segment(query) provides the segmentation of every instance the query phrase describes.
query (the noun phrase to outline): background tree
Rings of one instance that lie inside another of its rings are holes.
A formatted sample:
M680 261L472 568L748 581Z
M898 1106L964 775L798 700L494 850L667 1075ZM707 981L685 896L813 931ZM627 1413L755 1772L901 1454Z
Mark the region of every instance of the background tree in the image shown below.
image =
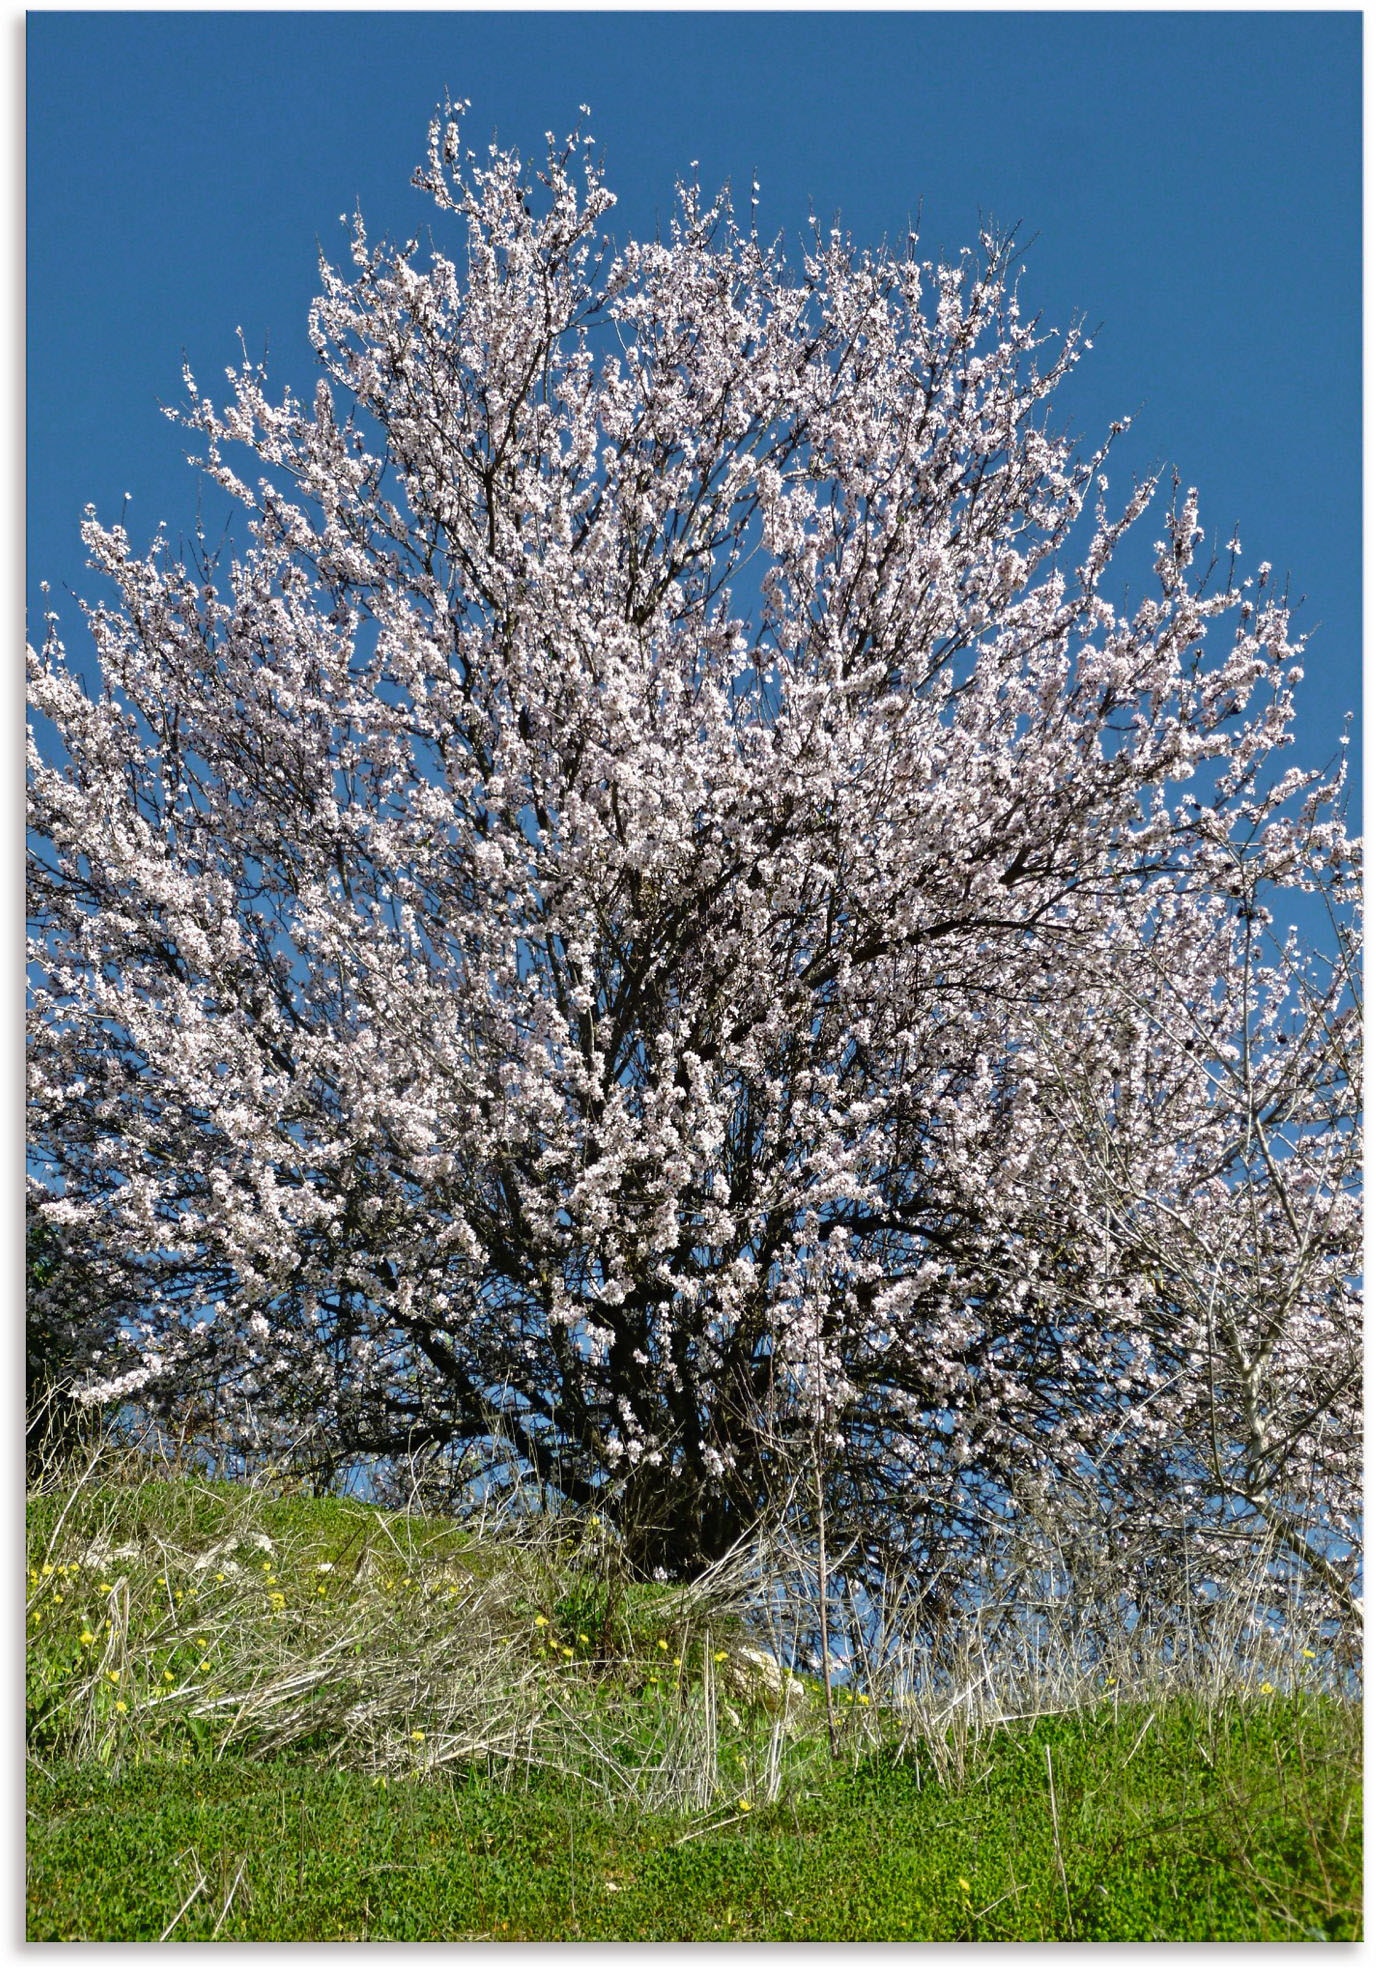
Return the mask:
M157 1409L196 1397L318 1424L326 1458L454 1453L617 1518L640 1570L688 1574L726 1548L821 1443L832 1505L872 1563L897 1544L936 1582L987 1535L992 1502L1031 1474L1082 1470L1113 1411L1122 1473L1198 1390L1162 1361L1159 1281L1136 1238L1046 1175L1067 1160L1052 1070L1082 1047L1096 995L1145 952L1203 1005L1230 979L1211 915L1225 847L1259 880L1313 888L1347 872L1337 786L1272 768L1289 726L1299 647L1268 576L1199 573L1196 498L1176 489L1154 552L1154 591L1128 612L1105 594L1113 556L1157 489L1144 484L1110 517L1102 464L1053 432L1048 403L1083 346L1022 317L1005 240L947 267L817 233L798 271L689 184L666 239L614 248L598 236L612 200L578 136L534 172L494 147L479 164L450 115L435 122L420 183L463 240L463 262L354 235L352 279L325 265L310 330L322 374L308 408L245 362L223 414L186 378L205 466L247 511L243 557L134 555L124 529L87 520L86 544L115 601L86 611L104 683L92 697L66 662L55 619L31 665L32 703L61 739L62 764L32 749L32 1126L57 1221L109 1239L140 1273L120 1385ZM1146 1071L1151 1047L1135 1027L1125 1068Z
M1203 957L1193 976L1180 968L1180 939L1168 942L1168 963L1148 940L1116 992L1114 1018L1100 1017L1053 1070L1082 1209L1142 1265L1151 1281L1152 1349L1174 1378L1158 1478L1148 1514L1190 1527L1196 1563L1204 1552L1224 1571L1259 1545L1330 1592L1340 1614L1360 1618L1362 1340L1357 1269L1360 1244L1360 998L1353 897L1331 909L1333 953L1325 960L1276 935L1264 894L1241 855L1228 851L1231 878L1209 914L1192 906L1191 924ZM1159 1543L1162 1525L1146 1522L1147 1544Z

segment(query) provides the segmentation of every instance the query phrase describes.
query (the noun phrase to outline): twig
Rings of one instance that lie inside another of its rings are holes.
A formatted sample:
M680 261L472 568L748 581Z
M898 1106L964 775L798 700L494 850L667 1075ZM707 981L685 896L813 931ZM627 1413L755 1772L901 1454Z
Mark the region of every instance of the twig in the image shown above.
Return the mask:
M976 1922L1009 1898L1021 1894L1027 1887L1018 1883L970 1917Z
M713 1831L719 1830L742 1820L746 1814L739 1812L724 1819L706 1823L696 1827L672 1842L674 1848L684 1843Z
M241 1860L224 1905L210 1937L213 1941L218 1935L230 1910L235 1894L242 1879L247 1862L246 1858Z
M207 1882L198 1857L193 1851L192 1856L197 1868L198 1877L190 1892L172 1919L159 1937L159 1942L166 1941L180 1920L198 1896L205 1890Z
M1124 1760L1123 1769L1130 1762L1156 1719L1156 1713L1154 1709L1148 1716L1127 1756Z
M1047 1770L1055 1854L1065 1901L1069 1934L1073 1940L1073 1919L1062 1852L1050 1745L1045 1743L1044 1747Z

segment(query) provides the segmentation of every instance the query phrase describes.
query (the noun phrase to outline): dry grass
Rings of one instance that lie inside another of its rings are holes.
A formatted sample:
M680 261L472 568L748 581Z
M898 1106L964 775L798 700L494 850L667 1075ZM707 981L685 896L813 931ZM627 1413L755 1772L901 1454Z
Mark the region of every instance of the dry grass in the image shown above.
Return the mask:
M30 1754L40 1762L90 1759L115 1767L164 1757L295 1752L387 1782L463 1765L513 1787L555 1772L612 1804L709 1815L749 1808L807 1788L823 1765L884 1752L955 1785L968 1780L994 1733L1034 1718L1127 1703L1262 1701L1279 1692L1353 1690L1355 1671L1324 1611L1293 1593L1277 1619L1273 1572L1262 1562L1245 1592L1165 1594L1148 1607L1058 1562L1045 1537L1001 1554L996 1575L971 1583L974 1605L936 1630L902 1579L863 1593L846 1575L844 1550L826 1581L834 1690L828 1704L821 1676L818 1566L807 1537L775 1524L689 1586L637 1585L626 1576L616 1538L595 1518L493 1516L464 1523L339 1499L284 1495L265 1482L210 1482L101 1442L31 1498L28 1621Z
M108 1446L95 1448L67 1482L31 1499L28 1613L30 1755L121 1764L178 1752L272 1756L291 1748L387 1779L475 1763L518 1783L536 1768L576 1774L611 1798L640 1798L656 1807L707 1808L719 1792L717 1683L723 1666L748 1684L752 1664L741 1651L748 1567L732 1560L689 1587L632 1585L619 1572L617 1547L597 1527L553 1519L497 1520L465 1525L340 1500L274 1496L266 1485L218 1483L168 1472Z

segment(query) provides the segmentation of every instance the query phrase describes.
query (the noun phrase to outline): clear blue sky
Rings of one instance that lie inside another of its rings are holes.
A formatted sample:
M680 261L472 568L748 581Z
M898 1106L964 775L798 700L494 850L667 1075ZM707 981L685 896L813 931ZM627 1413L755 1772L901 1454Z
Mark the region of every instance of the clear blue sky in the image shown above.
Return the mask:
M1129 473L1163 462L1200 487L1206 525L1289 573L1313 636L1298 757L1326 761L1360 681L1360 17L1358 13L538 13L448 13L37 13L28 15L29 595L46 576L79 642L62 588L87 589L76 525L87 500L113 518L126 491L136 546L166 517L175 533L193 521L198 487L159 402L180 402L183 352L206 384L237 358L237 326L279 384L312 387L304 320L316 287L315 241L344 258L340 214L360 204L372 234L420 229L434 208L408 185L432 110L446 91L472 100L468 137L540 150L547 127L564 133L586 101L618 203L613 228L641 233L670 211L675 179L697 158L704 186L761 180L761 226L796 239L810 208L867 243L902 235L918 212L928 250L972 244L983 219L1026 232L1024 295L1055 325L1082 313L1099 332L1065 402L1075 429L1092 441L1115 415L1136 418L1112 468L1124 493Z

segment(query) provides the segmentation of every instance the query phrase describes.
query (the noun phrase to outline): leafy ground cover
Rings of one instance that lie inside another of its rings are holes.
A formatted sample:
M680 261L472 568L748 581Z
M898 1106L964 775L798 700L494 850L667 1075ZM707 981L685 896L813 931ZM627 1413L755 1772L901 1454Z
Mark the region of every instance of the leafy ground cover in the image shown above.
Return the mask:
M878 1683L837 1695L834 1756L818 1684L768 1672L752 1643L739 1579L689 1589L625 1584L591 1524L519 1535L325 1500L172 1479L88 1482L32 1501L29 1552L29 1938L289 1940L1352 1940L1361 1934L1360 1709L1305 1679L1309 1661L1232 1691L1135 1688L1106 1673L1054 1713L991 1716L972 1701L917 1720Z
M976 1776L953 1788L879 1757L825 1774L816 1790L749 1811L729 1806L696 1823L675 1814L610 1809L560 1782L510 1792L483 1778L386 1780L288 1758L132 1766L116 1776L92 1766L63 1766L31 1785L29 1939L155 1940L170 1929L178 1938L258 1940L1105 1940L1352 1940L1360 1935L1360 1821L1355 1723L1333 1705L1291 1699L1221 1714L1130 1707L1038 1723L989 1743Z

